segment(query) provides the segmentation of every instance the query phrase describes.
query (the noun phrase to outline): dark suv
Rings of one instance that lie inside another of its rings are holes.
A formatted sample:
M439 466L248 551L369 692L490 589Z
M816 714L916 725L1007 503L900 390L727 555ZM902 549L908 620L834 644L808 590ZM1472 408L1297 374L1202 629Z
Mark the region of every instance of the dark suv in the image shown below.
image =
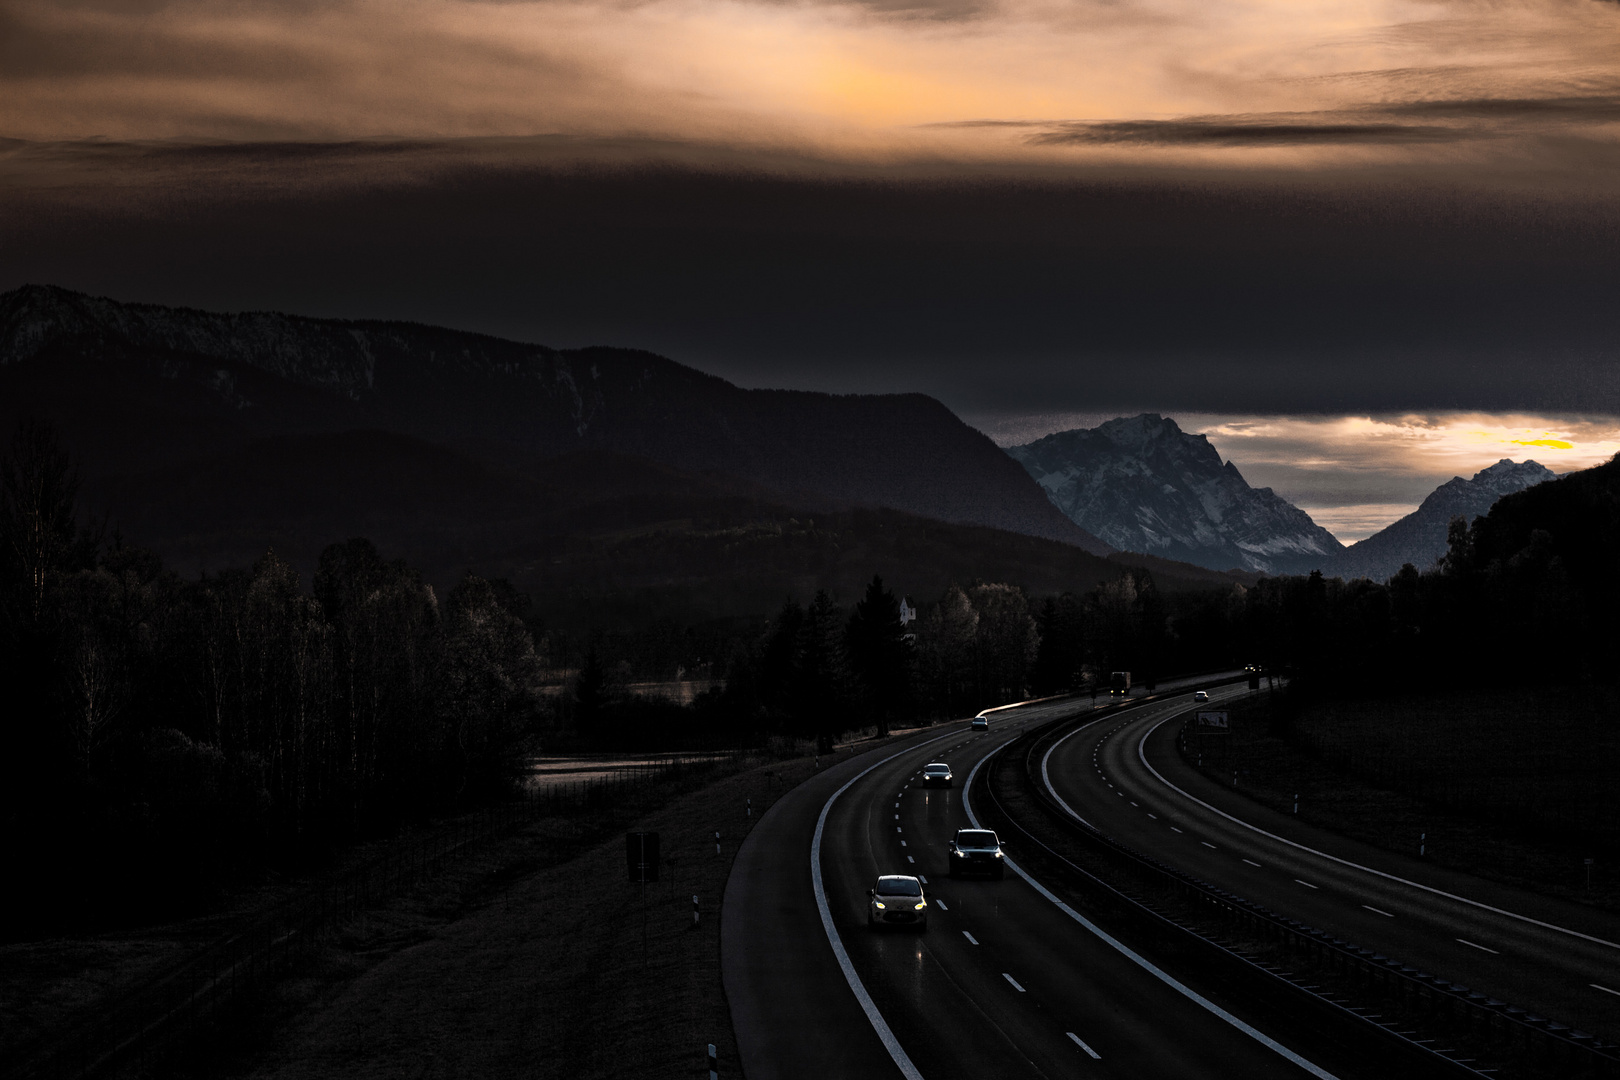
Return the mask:
M953 878L971 874L986 874L997 881L1004 877L1004 864L1000 841L995 832L981 829L963 829L957 831L949 846L949 873Z

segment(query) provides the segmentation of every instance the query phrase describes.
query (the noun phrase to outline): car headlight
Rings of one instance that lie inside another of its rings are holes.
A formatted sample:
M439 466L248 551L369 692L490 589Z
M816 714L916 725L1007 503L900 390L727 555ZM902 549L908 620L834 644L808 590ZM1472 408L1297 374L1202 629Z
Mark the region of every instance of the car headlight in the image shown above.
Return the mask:
M875 907L881 910L886 909L886 905L880 901L874 901Z
M959 850L953 849L950 854L954 857L965 857L964 853Z
M923 909L926 905L926 901L920 901L915 906L915 910L919 910Z
M1003 858L1003 853L998 850L993 853L995 858Z

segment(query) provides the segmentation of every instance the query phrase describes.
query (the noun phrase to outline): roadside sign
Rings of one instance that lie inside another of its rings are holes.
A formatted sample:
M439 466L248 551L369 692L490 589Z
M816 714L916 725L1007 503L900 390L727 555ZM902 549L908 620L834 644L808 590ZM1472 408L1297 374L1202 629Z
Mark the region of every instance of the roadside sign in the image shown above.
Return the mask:
M658 832L627 832L626 837L626 853L628 880L632 883L644 883L659 881L659 861L660 839Z
M1197 731L1201 734L1229 734L1229 714L1225 711L1208 711L1196 713L1196 721Z

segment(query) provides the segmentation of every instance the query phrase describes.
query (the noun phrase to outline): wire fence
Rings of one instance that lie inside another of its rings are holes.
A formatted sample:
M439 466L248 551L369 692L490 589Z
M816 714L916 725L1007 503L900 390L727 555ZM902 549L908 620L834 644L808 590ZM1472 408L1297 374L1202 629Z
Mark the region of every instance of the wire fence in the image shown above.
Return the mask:
M394 843L376 857L308 889L207 946L164 974L104 1004L44 1044L23 1049L0 1070L9 1076L55 1080L142 1074L183 1053L232 1016L251 1008L281 978L313 953L340 925L441 872L529 822L542 818L590 814L619 806L663 784L739 772L761 751L743 749L645 759L576 781L555 782L526 790L521 797L441 824L430 836Z

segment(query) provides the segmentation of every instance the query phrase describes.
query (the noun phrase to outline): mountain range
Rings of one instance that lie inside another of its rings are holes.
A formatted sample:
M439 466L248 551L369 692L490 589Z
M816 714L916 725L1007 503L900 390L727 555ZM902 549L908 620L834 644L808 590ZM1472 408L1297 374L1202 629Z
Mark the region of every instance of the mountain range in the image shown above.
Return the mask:
M613 348L556 349L413 323L319 319L264 312L231 314L118 302L47 286L27 286L0 296L0 422L27 411L49 416L64 428L109 504L128 520L142 511L121 492L212 481L214 490L229 489L220 470L271 451L297 455L299 441L319 438L338 472L378 460L359 435L334 441L339 432L383 432L437 447L502 474L524 473L566 454L592 453L634 458L740 497L803 510L884 507L949 523L986 526L1067 543L1099 556L1112 550L1066 518L995 444L925 394L843 395L743 388L648 352Z
M848 396L744 389L650 353L602 348L559 350L411 323L311 319L272 313L223 314L117 302L50 287L29 287L0 295L0 439L24 416L48 419L82 462L84 507L134 543L154 549L184 575L250 564L270 547L308 574L326 543L362 535L446 586L468 571L509 578L569 625L627 624L657 618L751 617L818 588L854 596L875 573L920 597L937 595L950 581L1013 580L1037 591L1083 590L1142 564L1170 591L1253 579L1112 550L1065 517L1014 460L932 398L917 394Z
M1185 434L1173 420L1155 413L1111 420L1095 428L1059 432L1007 450L1046 491L1052 502L1077 524L1119 550L1145 553L1214 569L1240 569L1275 574L1306 573L1341 553L1344 545L1302 511L1267 488L1252 488L1230 461L1224 463L1205 435Z
M1326 575L1353 578L1364 577L1383 582L1398 572L1403 564L1410 563L1420 571L1427 571L1446 551L1450 521L1459 516L1472 523L1474 518L1487 514L1500 498L1556 478L1556 474L1531 459L1518 464L1506 458L1466 479L1456 476L1427 496L1417 510L1346 549L1320 567Z

